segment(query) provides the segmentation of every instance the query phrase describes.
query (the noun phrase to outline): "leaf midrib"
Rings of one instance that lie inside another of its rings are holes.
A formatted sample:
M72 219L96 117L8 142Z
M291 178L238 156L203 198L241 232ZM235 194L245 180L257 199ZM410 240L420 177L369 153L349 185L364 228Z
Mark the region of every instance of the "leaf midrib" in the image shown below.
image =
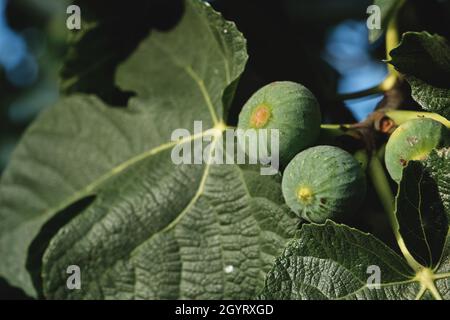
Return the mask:
M209 172L211 165L210 163L207 163L203 172L199 185L195 194L183 210L178 214L176 218L160 231L156 232L147 239L133 249L130 256L134 255L136 251L138 251L140 247L157 235L162 233L167 232L176 226L179 222L189 211L203 193L207 178L208 178ZM215 135L211 145L209 156L210 158L214 150L215 145L218 140Z
M47 209L42 215L38 215L28 221L40 220L42 216L46 216L62 210L71 204L89 195L94 195L93 192L106 181L118 174L124 171L136 163L159 153L177 145L193 141L203 137L215 134L218 129L212 128L211 129L205 130L197 134L188 136L178 141L168 142L137 155L124 162L121 163L110 170L99 178L94 181L61 202L57 206Z
M424 176L424 172L422 171L418 184L419 192L419 204L418 202L419 217L423 238L427 248L429 261L430 261L430 265L432 265L433 261L431 248L429 243L427 233L426 235L425 225L423 221L422 212L423 212L422 207L422 183Z

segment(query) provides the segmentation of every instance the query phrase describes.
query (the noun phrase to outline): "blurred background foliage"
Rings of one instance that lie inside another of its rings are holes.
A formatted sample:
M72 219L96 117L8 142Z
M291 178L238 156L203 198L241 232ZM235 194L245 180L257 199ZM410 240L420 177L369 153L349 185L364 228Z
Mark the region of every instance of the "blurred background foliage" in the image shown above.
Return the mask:
M115 67L126 59L144 37L154 29L164 31L174 26L183 13L181 0L136 0L132 2L100 0L0 0L0 172L4 169L12 150L25 129L41 110L52 105L60 95L80 92L96 94L113 107L124 107L133 92L122 92L114 84ZM369 88L381 82L387 74L383 38L371 45L367 41L366 10L373 0L211 0L210 3L228 19L234 21L248 40L249 64L239 84L229 120L232 124L236 123L238 114L242 106L252 93L265 84L277 80L290 80L302 83L314 92L321 104L325 122L346 123L364 119L375 107L382 98L382 94L363 99L344 101L336 100L336 94L354 92ZM400 31L426 31L438 33L450 38L450 0L409 0L400 15ZM70 31L66 29L67 6L73 3L80 6L83 22L81 31ZM20 291L9 287L0 278L0 298L14 298L23 297ZM378 210L374 207L367 210Z
M4 168L10 154L22 132L42 109L52 104L59 96L58 74L62 59L64 55L67 29L65 27L67 1L61 0L48 0L44 1L34 0L0 0L0 171Z

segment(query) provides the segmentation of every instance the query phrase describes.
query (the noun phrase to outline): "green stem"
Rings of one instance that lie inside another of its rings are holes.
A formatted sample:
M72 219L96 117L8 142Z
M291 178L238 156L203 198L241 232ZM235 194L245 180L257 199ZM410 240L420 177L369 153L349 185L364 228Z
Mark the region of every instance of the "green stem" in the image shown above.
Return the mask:
M319 140L325 143L325 142L329 141L328 142L332 141L337 137L341 136L345 134L347 130L351 128L351 125L329 124L322 124L321 127Z
M381 94L391 89L395 84L397 79L397 75L392 73L390 73L379 85L360 91L352 93L348 93L340 94L336 97L338 101L342 101L363 98L377 94Z
M398 13L403 6L407 0L400 0L398 3L392 18L389 23L387 27L385 39L386 60L391 60L391 56L390 53L393 49L397 47L400 42L400 36L398 26ZM393 88L393 87L397 81L399 74L392 64L387 64L388 68L389 75L384 82L385 82L385 90L389 90Z
M346 129L349 129L353 126L350 124L322 124L321 127L321 129L331 131L337 131L342 132Z
M398 21L397 16L400 9L406 1L403 0L399 1L392 18L388 24L386 32L385 40L386 58L388 60L392 59L391 58L390 52L397 47L400 41L399 33L398 28ZM388 69L389 73L397 76L399 74L392 65L388 63Z
M382 83L378 85L361 91L350 93L339 94L336 99L339 101L343 101L348 100L363 98L369 96L377 94L381 94L384 90L383 89L383 83Z
M372 155L369 165L369 175L376 191L385 211L387 214L395 237L399 247L408 264L409 264L414 271L419 271L422 267L413 257L408 250L399 231L399 227L395 212L396 212L395 205L395 200L387 177L383 166L378 156L380 155Z
M429 118L437 121L441 123L450 129L450 121L444 117L434 113L428 112L421 112L402 110L393 110L385 112L386 116L393 120L398 126L410 120L421 118Z
M369 165L369 173L375 188L385 211L387 213L390 220L391 224L395 230L394 231L396 234L398 231L398 226L397 221L394 215L395 206L394 206L395 200L389 184L389 182L385 174L384 169L380 161L375 154L371 159Z

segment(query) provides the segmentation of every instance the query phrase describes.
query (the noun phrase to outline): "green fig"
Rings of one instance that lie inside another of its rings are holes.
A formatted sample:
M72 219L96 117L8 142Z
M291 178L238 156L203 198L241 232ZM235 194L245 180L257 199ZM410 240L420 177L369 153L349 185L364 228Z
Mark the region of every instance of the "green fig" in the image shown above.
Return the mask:
M274 82L265 86L254 93L244 106L239 116L238 128L243 130L250 129L258 130L269 129L278 129L279 133L279 155L281 164L285 166L297 153L304 149L313 145L319 137L321 121L321 116L319 104L313 94L305 87L300 84L287 81L281 82ZM267 140L267 150L270 150L269 140Z
M391 135L386 146L385 155L385 163L388 171L393 180L400 182L403 170L411 160L425 160L433 149L443 147L449 145L450 141L450 134L448 129L441 123L432 119L425 118L408 121L399 126Z
M341 220L356 210L363 201L366 193L366 179L365 174L359 162L346 151L333 146L317 146L305 150L298 154L287 166L283 174L282 183L282 191L287 205L300 217L310 222L323 223L328 219L337 221Z

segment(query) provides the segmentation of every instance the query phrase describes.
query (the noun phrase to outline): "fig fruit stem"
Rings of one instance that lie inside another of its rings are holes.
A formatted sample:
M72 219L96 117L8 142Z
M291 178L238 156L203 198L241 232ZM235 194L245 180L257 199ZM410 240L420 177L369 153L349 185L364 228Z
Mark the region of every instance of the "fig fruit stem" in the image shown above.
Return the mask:
M400 125L410 120L421 118L429 118L437 121L441 123L450 129L450 121L444 117L438 114L429 112L420 112L404 110L391 110L384 112L386 116L394 121L396 125Z
M399 226L395 211L396 211L395 204L395 199L390 186L385 170L379 157L383 155L377 154L373 154L370 159L368 171L372 182L385 211L388 216L397 243L405 259L410 267L416 272L417 272L423 268L414 258L408 250L402 237L399 231ZM383 153L384 147L379 150Z
M353 125L347 124L322 124L320 130L319 143L322 144L333 144L337 138L344 135L350 130L351 130Z
M367 97L372 95L379 94L383 93L389 86L387 86L384 84L387 80L390 77L388 76L382 83L378 85L361 91L350 93L338 94L336 100L338 101L342 101L356 99ZM389 85L390 83L393 80L389 80Z
M401 8L404 4L406 0L402 0L398 2L398 3L392 18L389 23L387 27L385 39L386 61L392 60L390 53L393 49L397 47L400 41L400 37L398 27L398 13ZM386 91L392 89L395 84L398 77L399 77L399 73L395 69L393 65L387 63L389 75L383 82Z
M347 129L351 129L353 125L349 124L321 124L321 129L324 130L331 132L342 133L344 133Z
M340 101L350 100L363 98L374 95L383 93L387 91L392 89L397 81L398 75L397 71L390 65L388 65L388 69L392 70L381 83L376 86L360 91L352 93L346 93L337 95L337 100Z

